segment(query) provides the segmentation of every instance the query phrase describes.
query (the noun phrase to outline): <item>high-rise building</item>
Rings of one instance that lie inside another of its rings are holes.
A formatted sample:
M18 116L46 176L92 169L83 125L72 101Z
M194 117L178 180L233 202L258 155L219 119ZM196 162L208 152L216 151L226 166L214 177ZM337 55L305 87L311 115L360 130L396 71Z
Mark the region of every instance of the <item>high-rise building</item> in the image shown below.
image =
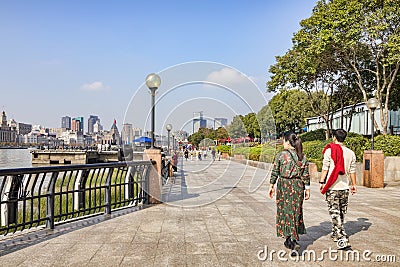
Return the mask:
M63 117L61 119L61 128L65 128L67 130L71 130L71 117L67 116Z
M17 123L17 128L16 126L17 132L17 133L22 135L30 133L32 130L32 125L30 124L21 123Z
M97 121L99 121L100 124L100 118L99 120L98 116L94 115L90 115L88 121L88 132L89 134L94 133L94 126Z
M137 128L132 128L133 132L133 139L135 139L142 136L142 129L140 128L135 127Z
M82 117L76 117L78 118L73 118L72 121L71 126L71 130L78 132L83 132L84 130L84 118Z
M98 133L102 131L103 131L103 127L100 123L100 120L98 120L93 126L93 131L94 133Z
M227 126L228 121L227 118L214 118L214 129L218 129L219 127L223 127Z
M124 123L123 125L122 134L122 140L123 144L130 144L134 139L133 135L133 131L132 124L128 123Z
M207 121L203 119L203 111L198 111L200 112L194 112L193 115L193 133L197 132L200 128L206 128L207 126Z
M5 111L3 111L2 114L2 116L0 128L0 142L15 142L16 140L16 134L17 134L16 130L10 127L7 123L7 119Z

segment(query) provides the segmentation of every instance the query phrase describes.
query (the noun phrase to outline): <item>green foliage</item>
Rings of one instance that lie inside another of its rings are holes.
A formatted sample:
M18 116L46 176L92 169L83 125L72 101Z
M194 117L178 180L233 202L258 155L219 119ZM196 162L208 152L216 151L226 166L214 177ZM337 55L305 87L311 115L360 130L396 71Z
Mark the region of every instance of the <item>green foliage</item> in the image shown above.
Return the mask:
M381 135L374 137L374 149L377 150L383 150L385 156L400 156L400 136Z
M391 94L398 95L398 86L395 81L399 74L400 62L400 0L384 0L380 1L372 0L340 0L330 1L320 0L314 8L311 16L299 22L301 27L292 40L293 46L285 55L276 57L276 64L270 67L271 79L267 84L269 92L296 86L309 93L317 91L321 88L327 88L328 102L321 105L313 105L313 110L319 115L327 119L323 114L329 114L329 109L335 106L332 100L332 96L339 96L339 101L344 101L362 92L364 102L372 93L379 101L379 107L386 112L381 112L381 123L385 130L388 122L388 107L398 102L397 98L393 98ZM387 96L389 100L389 105L385 105Z
M319 140L323 141L326 140L326 130L324 129L318 129L313 131L312 131L301 134L299 136L304 144L304 142L307 142L312 141Z
M252 112L253 113L249 113L243 117L243 123L246 129L247 135L252 138L256 138L256 137L260 138L261 133L260 126L258 122L256 114Z
M347 138L356 137L363 137L363 135L356 133L352 132L348 132L347 134Z
M275 119L274 118L271 110L269 106L270 105L266 105L261 108L261 109L257 114L257 119L259 123L261 133L261 137L265 137L271 135L275 135L276 133Z
M312 116L313 114L310 102L308 97L306 93L297 89L291 90L282 90L277 94L273 96L268 105L271 110L274 117L275 122L277 130L280 133L290 130L295 131L296 129L304 127L306 123L306 118Z
M216 150L222 153L229 153L230 156L232 153L232 147L229 145L220 145L216 147Z
M233 118L233 119L229 127L228 126L228 131L229 135L233 138L237 138L247 136L246 129L243 122L243 117L242 115L238 115L234 117Z
M305 142L303 144L303 152L308 160L312 161L315 160L320 160L322 163L323 157L323 156L322 152L324 148L328 143L332 142L332 140L317 140L313 141Z
M188 137L188 141L197 146L201 145L205 146L209 146L213 141L213 140L223 138L227 138L227 131L223 128L221 127L216 130L208 128L200 128L199 130Z
M219 127L216 131L216 138L219 139L225 139L229 137L228 131L223 127Z
M232 150L232 154L240 155L244 155L247 159L256 161L269 162L273 162L277 152L276 146L272 144L266 143L264 144L259 144L252 146L235 146Z
M400 156L400 136L379 135L374 138L374 149L383 151L385 156ZM343 144L350 149L355 153L357 162L363 162L363 155L365 150L371 150L371 140L358 134L350 133ZM309 160L318 164L322 163L323 157L322 153L324 146L333 140L323 141L315 141L303 142L303 151L307 158Z
M344 143L346 147L347 147L352 150L353 150L356 156L357 162L362 162L363 160L364 149L365 150L367 150L371 148L371 145L370 140L360 135L361 136L348 137L346 138Z

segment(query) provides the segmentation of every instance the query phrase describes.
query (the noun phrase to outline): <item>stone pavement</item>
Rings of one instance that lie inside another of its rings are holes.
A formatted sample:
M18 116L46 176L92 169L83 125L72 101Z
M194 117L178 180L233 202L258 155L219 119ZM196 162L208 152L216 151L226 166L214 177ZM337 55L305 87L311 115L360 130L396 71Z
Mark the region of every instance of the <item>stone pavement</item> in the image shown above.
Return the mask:
M360 187L357 195L351 196L345 226L352 245L352 252L337 252L335 244L330 239L330 220L324 200L318 189L318 184L311 183L311 199L304 203L304 218L308 233L300 237L301 252L312 256L315 251L315 259L290 258L288 251L283 246L283 239L275 236L275 201L266 198L268 183L268 171L225 160L213 162L209 160L197 161L186 161L182 160L174 181L164 188L164 203L140 209L130 209L115 213L109 220L101 216L83 221L56 226L54 231L40 231L10 240L0 240L0 266L289 266L332 266L338 263L344 266L399 266L400 258L400 239L397 235L400 228L400 187L396 186L379 189ZM391 255L396 256L395 263L377 262L377 258L388 261Z

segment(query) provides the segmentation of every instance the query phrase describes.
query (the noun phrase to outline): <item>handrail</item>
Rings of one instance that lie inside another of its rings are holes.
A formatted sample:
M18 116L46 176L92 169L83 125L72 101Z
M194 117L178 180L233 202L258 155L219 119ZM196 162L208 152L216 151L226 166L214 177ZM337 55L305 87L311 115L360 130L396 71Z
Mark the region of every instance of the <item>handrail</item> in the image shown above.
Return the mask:
M143 203L148 203L149 175L153 162L149 161L132 161L128 162L120 162L92 164L25 168L7 169L0 169L0 234L7 234L35 227L45 227L53 229L55 225L71 219L78 219L90 215L105 213L110 214L112 210L133 206Z

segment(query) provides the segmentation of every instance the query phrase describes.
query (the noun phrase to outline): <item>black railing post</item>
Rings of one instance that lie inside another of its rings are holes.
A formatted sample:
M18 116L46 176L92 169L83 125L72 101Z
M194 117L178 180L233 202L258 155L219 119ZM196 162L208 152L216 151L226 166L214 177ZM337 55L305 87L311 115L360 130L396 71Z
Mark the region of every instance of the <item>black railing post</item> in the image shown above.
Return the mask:
M77 210L85 210L86 204L86 184L88 176L90 171L85 169L80 171L80 177L78 173L78 180L79 184L78 185L79 187L77 193L78 197L77 202L78 200L78 206Z
M145 197L144 203L146 204L150 204L150 196L149 192L150 188L150 175L153 168L156 168L156 163L155 161L151 161L151 165L148 165L145 173L144 182L145 183L143 189L144 187L144 199Z
M22 180L23 174L19 174L21 175L16 175L12 176L11 184L9 194L7 206L7 223L8 225L17 223L18 219L18 207L19 191L22 186Z
M113 175L114 169L115 168L109 168L109 172L106 179L106 185L105 183L106 188L105 193L105 214L111 214L111 180Z
M55 190L55 186L58 175L58 172L53 172L51 176L51 177L47 192L47 196L46 215L47 219L46 224L46 228L53 229L54 229L55 220L54 217L54 210L55 194L54 196Z

